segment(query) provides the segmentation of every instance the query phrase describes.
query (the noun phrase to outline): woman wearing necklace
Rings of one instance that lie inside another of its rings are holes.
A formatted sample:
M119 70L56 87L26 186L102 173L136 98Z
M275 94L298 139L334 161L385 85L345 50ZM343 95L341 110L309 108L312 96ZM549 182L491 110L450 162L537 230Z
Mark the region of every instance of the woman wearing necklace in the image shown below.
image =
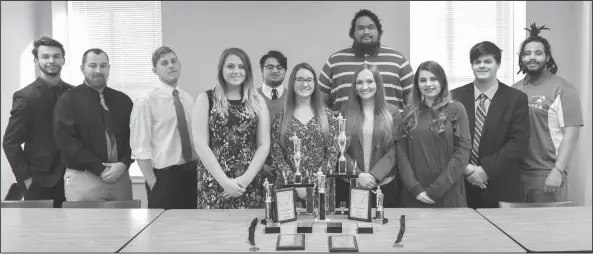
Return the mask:
M398 163L403 172L412 171L416 181L404 181L413 196L407 199L409 207L466 207L465 189L463 176L465 167L468 163L471 149L471 139L468 120L465 108L462 104L451 100L446 77L444 70L437 62L429 61L420 64L414 77L414 84L410 99L404 113L403 126L409 142L398 142Z
M349 99L342 108L342 113L346 119L346 133L350 141L345 153L347 170L351 173L353 168L358 177L357 186L370 189L380 187L384 197L383 207L396 207L396 184L394 179L397 171L396 166L395 154L396 148L395 143L403 138L401 127L401 116L397 107L386 102L383 82L379 70L375 65L363 64L354 74L351 92ZM337 181L336 187L340 200L348 196L347 185L342 181ZM375 206L374 196L371 203Z
M300 63L293 68L289 78L288 86L284 111L276 113L273 119L271 130L272 136L272 147L271 154L273 162L273 166L277 176L275 188L286 183L291 184L295 183L295 164L293 158L295 152L294 137L300 138L300 148L301 160L299 168L303 183L316 181L315 174L321 166L325 175L327 174L329 165L335 165L339 153L336 142L337 130L337 120L330 110L326 108L321 100L321 95L317 83L317 76L313 68L308 63ZM299 198L304 199L306 194L305 190L297 189Z

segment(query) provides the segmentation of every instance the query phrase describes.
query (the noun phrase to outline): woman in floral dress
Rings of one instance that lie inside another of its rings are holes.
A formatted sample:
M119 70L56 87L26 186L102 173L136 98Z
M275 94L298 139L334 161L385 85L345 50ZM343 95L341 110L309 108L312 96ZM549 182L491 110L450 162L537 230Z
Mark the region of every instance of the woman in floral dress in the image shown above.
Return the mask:
M271 155L273 162L272 168L276 171L277 178L275 184L276 188L285 183L285 179L288 184L293 184L296 168L293 160L294 148L292 137L296 135L301 141L301 160L299 169L304 183L317 181L316 174L320 167L325 175L329 172L329 166L334 167L339 153L336 142L338 123L333 113L325 107L321 99L321 94L317 85L317 76L313 68L308 63L300 63L294 67L290 75L284 111L276 113L272 125L272 148ZM305 190L301 188L296 190L301 200L305 198Z
M214 89L206 91L198 96L192 114L192 129L195 147L199 157L197 169L198 192L198 208L205 209L225 209L263 208L263 196L259 173L269 152L270 142L269 115L264 99L254 91L253 74L249 58L243 50L236 48L230 48L223 51L218 64L218 84Z

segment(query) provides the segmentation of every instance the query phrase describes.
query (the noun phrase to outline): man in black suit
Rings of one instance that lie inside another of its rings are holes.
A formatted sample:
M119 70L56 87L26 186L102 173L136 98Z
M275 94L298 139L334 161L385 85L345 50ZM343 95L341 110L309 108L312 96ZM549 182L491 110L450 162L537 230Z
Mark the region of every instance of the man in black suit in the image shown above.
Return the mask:
M499 201L513 202L521 199L519 188L519 169L518 164L520 156L527 149L529 133L529 124L527 96L522 92L508 86L497 79L496 75L501 63L501 49L491 42L486 41L476 44L470 51L470 61L475 78L473 82L453 90L451 95L465 106L468 116L472 138L472 150L469 163L465 170L466 176L466 194L468 206L472 208L497 208Z
M55 147L52 128L53 110L58 97L64 92L74 87L61 80L60 75L65 59L65 50L61 43L48 37L42 37L33 42L33 51L34 61L38 66L41 72L35 81L13 94L13 104L8 124L3 139L3 148L18 183L24 186L26 190L24 200L35 200L50 199L54 200L54 207L60 207L65 199L63 178L65 167L61 162L59 150ZM24 151L21 146L24 142Z

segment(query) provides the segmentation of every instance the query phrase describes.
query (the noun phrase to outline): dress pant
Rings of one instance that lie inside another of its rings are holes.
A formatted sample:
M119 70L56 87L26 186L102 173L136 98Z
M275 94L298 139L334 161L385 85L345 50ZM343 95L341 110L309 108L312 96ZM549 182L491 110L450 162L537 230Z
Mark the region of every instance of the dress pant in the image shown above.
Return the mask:
M94 174L89 171L83 171L67 168L64 176L66 201L124 201L133 199L131 179L127 170L113 183L104 182L101 177Z
M145 183L148 201L148 208L175 209L197 209L197 165L195 161L183 164L171 166L160 169L154 169L156 181L152 189Z
M54 186L50 187L46 187L42 185L37 184L33 181L29 187L24 194L24 200L47 200L51 199L54 203L54 208L62 208L62 203L66 200L65 196L64 185L64 181L62 177Z
M556 192L544 192L545 181L547 177L551 170L522 170L520 176L522 197L525 202L560 202L565 200L566 188L566 177L563 181L560 187Z

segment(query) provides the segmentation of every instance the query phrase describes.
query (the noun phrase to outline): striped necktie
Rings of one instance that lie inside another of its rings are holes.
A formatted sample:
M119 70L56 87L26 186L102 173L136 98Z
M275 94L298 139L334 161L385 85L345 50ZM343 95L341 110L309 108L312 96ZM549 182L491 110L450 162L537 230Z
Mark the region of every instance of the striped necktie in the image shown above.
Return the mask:
M485 101L488 97L483 93L478 96L478 106L476 110L475 117L475 128L472 146L472 153L470 159L470 163L477 166L479 161L478 153L482 132L484 125L486 115L485 110Z
M102 113L106 128L106 132L108 139L109 144L108 149L108 154L109 162L115 162L112 160L117 158L113 158L113 149L117 149L116 146L116 141L113 129L111 124L110 111L106 104L105 100L104 95L103 93L100 93L100 104L103 108Z
M278 98L278 93L276 89L274 89L276 88L272 89L272 100L277 100Z

